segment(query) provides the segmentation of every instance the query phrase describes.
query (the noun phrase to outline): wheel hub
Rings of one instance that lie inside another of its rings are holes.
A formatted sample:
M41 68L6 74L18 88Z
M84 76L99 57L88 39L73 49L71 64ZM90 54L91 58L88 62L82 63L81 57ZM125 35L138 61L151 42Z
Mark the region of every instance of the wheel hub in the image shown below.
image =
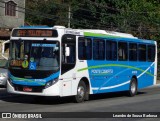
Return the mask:
M137 84L133 83L132 82L131 89L132 94L134 94L136 91L136 85Z
M84 87L80 86L79 88L78 86L78 96L79 98L83 98L84 96L84 91L85 93Z

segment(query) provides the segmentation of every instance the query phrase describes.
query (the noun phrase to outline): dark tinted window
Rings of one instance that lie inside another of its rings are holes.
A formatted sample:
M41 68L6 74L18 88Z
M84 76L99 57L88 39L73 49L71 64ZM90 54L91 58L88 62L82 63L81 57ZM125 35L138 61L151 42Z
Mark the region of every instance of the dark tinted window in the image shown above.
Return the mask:
M129 60L132 61L137 61L137 44L133 43L130 43L129 46Z
M13 1L9 1L5 3L5 15L8 16L16 16L16 5L17 7L16 3L13 2Z
M146 61L146 45L142 44L139 44L138 51L139 62L140 61Z
M106 41L106 59L109 60L117 60L117 43L113 41Z
M92 59L92 40L88 38L79 38L78 45L78 56L80 60L87 60L85 59L89 60Z
M76 55L75 51L76 53L75 46L74 44L67 44L68 45L66 46L70 48L70 54L71 55L67 56L66 60L67 58L67 63L71 63L74 64L76 60L76 56L75 53Z
M155 46L153 45L148 45L148 61L154 61L155 59Z
M128 59L128 54L127 43L123 42L119 42L118 45L118 56L119 60L122 60L123 61Z
M61 65L62 63L61 70L61 74L63 74L74 68L76 63L76 49L77 51L76 46L76 36L74 35L68 34L66 34L62 36L62 42L61 46L62 50L61 48L62 53L61 51L62 55L62 59L61 63L62 61ZM65 53L68 51L69 49L69 53Z
M93 59L98 60L104 60L105 58L105 41L100 39L96 39L95 41L94 39L93 46Z

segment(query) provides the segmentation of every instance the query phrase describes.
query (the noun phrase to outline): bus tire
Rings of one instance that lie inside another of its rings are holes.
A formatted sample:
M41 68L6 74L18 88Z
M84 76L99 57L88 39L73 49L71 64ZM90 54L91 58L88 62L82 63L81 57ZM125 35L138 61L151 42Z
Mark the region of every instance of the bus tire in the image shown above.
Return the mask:
M135 96L137 93L137 80L134 78L132 78L130 83L128 95L131 97Z
M77 95L75 95L74 99L75 97L75 102L78 103L84 102L84 101L86 97L87 89L85 84L84 81L80 81L77 88Z

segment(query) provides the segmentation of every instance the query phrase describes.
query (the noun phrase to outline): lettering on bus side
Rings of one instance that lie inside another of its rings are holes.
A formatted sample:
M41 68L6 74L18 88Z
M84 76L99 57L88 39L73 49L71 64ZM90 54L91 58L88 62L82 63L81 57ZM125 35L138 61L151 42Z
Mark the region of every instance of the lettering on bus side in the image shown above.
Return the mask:
M139 72L135 71L132 71L132 74L137 74Z
M113 69L93 69L91 70L91 74L94 74L92 75L97 74L101 74L99 75L104 74L113 74Z

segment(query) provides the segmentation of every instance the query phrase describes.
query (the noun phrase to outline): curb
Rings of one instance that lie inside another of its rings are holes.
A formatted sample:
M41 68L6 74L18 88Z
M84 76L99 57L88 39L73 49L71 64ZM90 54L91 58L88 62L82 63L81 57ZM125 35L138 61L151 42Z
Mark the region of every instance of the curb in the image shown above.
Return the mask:
M160 87L160 83L157 84L152 86L155 86L158 87L156 86Z
M160 87L160 83L147 87L148 88Z

